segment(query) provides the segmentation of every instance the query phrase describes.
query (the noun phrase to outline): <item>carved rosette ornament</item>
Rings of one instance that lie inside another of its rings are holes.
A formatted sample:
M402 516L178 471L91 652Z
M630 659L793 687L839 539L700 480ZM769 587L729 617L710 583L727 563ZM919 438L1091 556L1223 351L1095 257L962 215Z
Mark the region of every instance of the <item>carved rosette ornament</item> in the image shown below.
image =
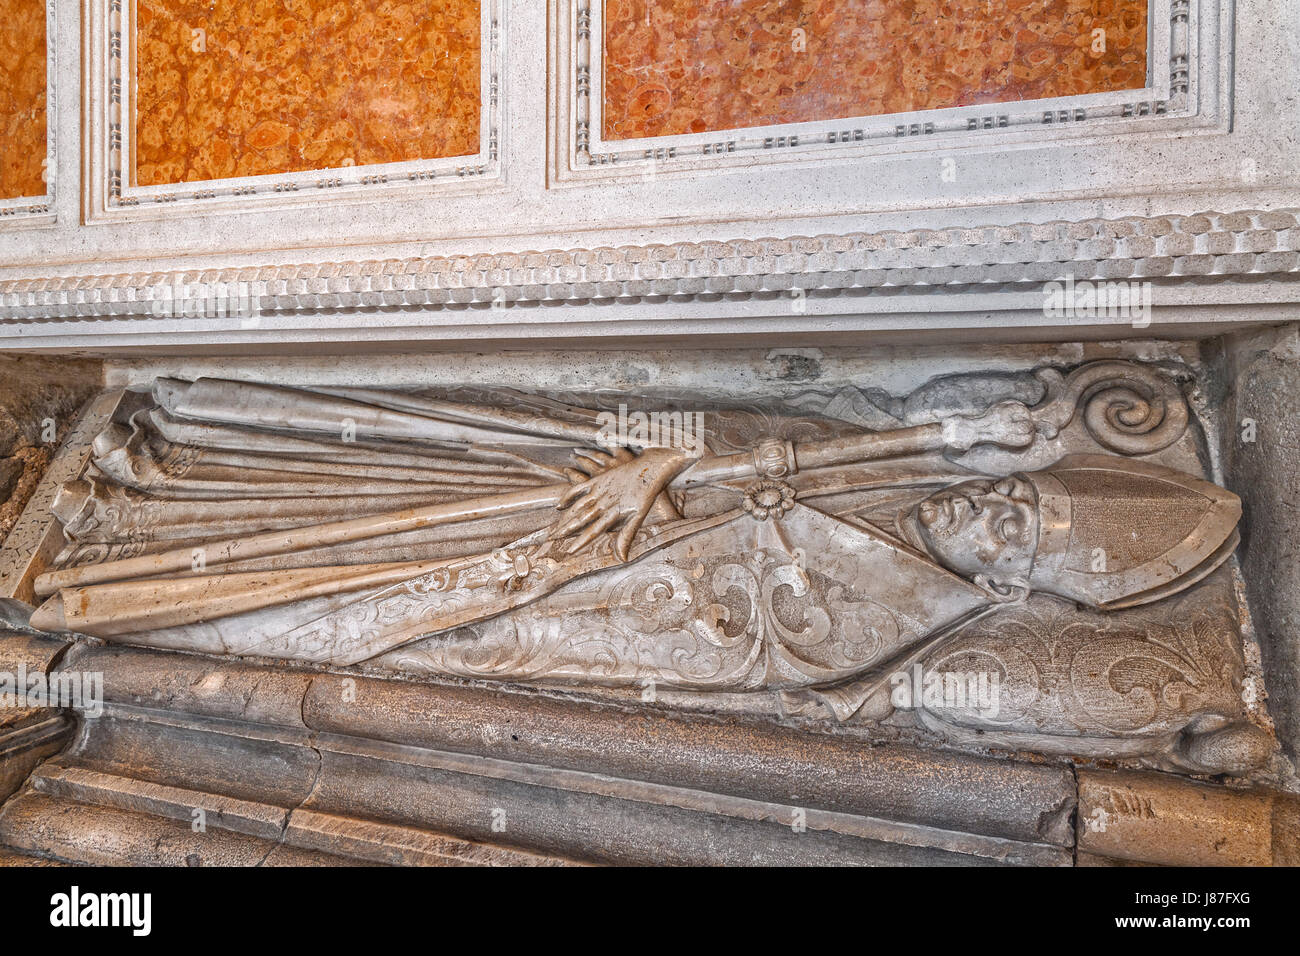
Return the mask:
M765 479L747 486L742 499L742 507L756 519L761 521L770 518L780 518L795 505L795 489L781 480Z

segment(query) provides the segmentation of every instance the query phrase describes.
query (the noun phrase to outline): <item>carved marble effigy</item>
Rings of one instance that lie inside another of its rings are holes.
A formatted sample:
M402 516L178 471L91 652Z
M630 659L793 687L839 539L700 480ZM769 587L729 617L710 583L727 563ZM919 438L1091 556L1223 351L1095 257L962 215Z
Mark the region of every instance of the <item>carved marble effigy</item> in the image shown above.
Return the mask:
M704 394L531 393L485 388L429 390L283 386L221 379L161 379L121 397L87 449L85 467L52 498L63 541L51 567L33 579L32 631L86 636L120 644L386 672L417 680L484 680L803 720L952 745L1122 760L1191 773L1247 773L1265 764L1274 746L1251 699L1232 561L1241 503L1210 480L1184 391L1187 370L1104 360L1075 367L939 375L903 396L859 384L759 401ZM973 681L956 700L943 681Z

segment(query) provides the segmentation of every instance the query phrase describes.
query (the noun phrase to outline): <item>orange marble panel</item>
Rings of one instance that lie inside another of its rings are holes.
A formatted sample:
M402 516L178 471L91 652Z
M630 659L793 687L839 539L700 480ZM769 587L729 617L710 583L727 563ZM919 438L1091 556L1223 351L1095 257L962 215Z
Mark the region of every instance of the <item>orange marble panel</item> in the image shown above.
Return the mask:
M1147 0L709 0L605 0L603 126L606 139L627 139L1033 99L1145 87L1147 66ZM1094 30L1104 30L1104 51L1095 48Z
M469 155L479 150L480 102L480 0L137 0L134 183L141 186Z
M44 0L0 0L0 199L44 196L47 191L43 173L47 150L46 100L47 94L46 8Z

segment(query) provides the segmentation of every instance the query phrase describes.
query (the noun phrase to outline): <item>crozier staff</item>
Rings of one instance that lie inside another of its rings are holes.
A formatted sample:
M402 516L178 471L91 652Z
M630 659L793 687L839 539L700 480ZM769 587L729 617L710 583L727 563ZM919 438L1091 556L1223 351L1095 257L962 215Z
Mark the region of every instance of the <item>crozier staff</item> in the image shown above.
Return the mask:
M1070 422L1083 404L1088 428L1103 445L1130 453L1153 452L1177 439L1187 424L1186 405L1176 387L1162 377L1127 363L1102 361L1079 367L1068 378L1047 370L1048 397L1034 409L1013 401L1000 403L979 416L953 416L937 422L813 443L766 442L751 453L695 459L677 448L647 448L637 455L623 448L610 455L587 455L587 479L575 485L559 484L432 505L206 543L203 548L206 567L551 507L568 508L570 512L551 529L552 538L578 536L569 547L571 553L589 545L598 535L618 528L614 551L626 562L633 540L654 508L664 517L673 517L663 492L673 485L686 487L727 482L759 475L774 478L823 467L889 459L948 449L963 450L984 442L1008 448L1027 448L1040 433L1050 437ZM193 571L193 547L50 572L37 577L36 594L44 598L60 589ZM394 576L407 573L406 565L392 567Z

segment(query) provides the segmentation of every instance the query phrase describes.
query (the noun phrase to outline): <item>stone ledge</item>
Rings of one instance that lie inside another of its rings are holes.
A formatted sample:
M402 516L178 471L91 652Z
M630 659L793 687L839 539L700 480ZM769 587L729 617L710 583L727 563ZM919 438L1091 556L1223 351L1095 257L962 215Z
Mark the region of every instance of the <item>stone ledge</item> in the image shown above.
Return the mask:
M254 837L283 849L301 852L306 856L322 854L331 861L407 865L533 865L556 860L431 834L421 830L236 799L219 793L160 785L147 781L64 764L58 759L47 762L30 779L28 791L58 800L67 805L86 805L175 821L194 829L196 817L202 820L202 828Z
M266 747L297 747L308 733L315 751L327 749L326 735L371 743L370 757L386 759L382 745L511 765L615 778L628 784L640 783L797 808L1026 843L1071 847L1074 781L1069 769L893 745L875 747L856 738L741 721L687 716L650 708L631 708L504 689L412 682L298 670L130 648L77 646L68 653L64 667L103 673L106 701L143 711L121 716L138 718L160 735L200 732L201 724L232 738L249 733L243 726L251 717L272 721L259 725ZM125 754L136 732L123 721L117 732ZM175 731L158 729L169 713L181 719ZM481 766L457 770L482 775L490 772Z
M160 314L184 318L174 290L189 285L182 300L237 299L258 315L386 309L425 311L480 305L566 305L784 297L794 290L825 296L973 288L983 290L1036 286L1071 275L1077 280L1189 280L1288 277L1300 272L1300 209L1279 209L979 227L495 253L64 276L34 276L0 281L0 324L28 324L117 317L146 321Z
M4 800L19 789L32 770L43 760L61 750L71 736L75 723L68 715L56 709L41 707L14 707L11 702L0 702L0 778L0 801ZM13 675L21 673L48 675L62 657L69 644L61 640L0 632L0 671Z
M1079 853L1114 860L1182 866L1300 866L1300 796L1260 789L1233 789L1161 774L1079 771Z
M104 674L105 715L82 721L75 746L38 768L25 789L0 811L0 845L57 859L87 862L256 862L274 847L377 863L707 863L1006 864L1069 865L1074 782L1067 769L904 748L876 748L847 738L489 688L419 684L128 648L76 644L69 649L60 668ZM207 850L186 830L195 807L203 810L216 843ZM109 824L123 828L105 849L75 829ZM39 817L56 809L71 821L56 825ZM31 639L11 640L31 654ZM155 839L166 852L147 849Z
M280 845L271 841L214 828L205 833L194 832L190 823L111 807L71 802L27 789L0 808L0 840L6 850L62 862L102 866L141 865L183 866L318 865L347 865L351 860Z
M0 809L0 842L11 855L90 863L275 865L361 862L409 865L604 863L652 864L749 863L1110 865L1290 865L1300 862L1300 796L1255 789L1236 789L1159 773L1081 770L860 741L851 737L766 724L564 698L506 688L417 683L121 647L75 645L60 666L104 673L105 715L82 722L75 746L37 768L22 791ZM191 832L193 809L204 809L208 833ZM1078 844L1070 821L1078 792ZM29 645L11 655L49 652Z
M40 762L63 748L71 735L74 725L73 721L57 711L42 710L29 713L29 719L8 730L0 729L0 801L6 799L22 786L23 782Z

